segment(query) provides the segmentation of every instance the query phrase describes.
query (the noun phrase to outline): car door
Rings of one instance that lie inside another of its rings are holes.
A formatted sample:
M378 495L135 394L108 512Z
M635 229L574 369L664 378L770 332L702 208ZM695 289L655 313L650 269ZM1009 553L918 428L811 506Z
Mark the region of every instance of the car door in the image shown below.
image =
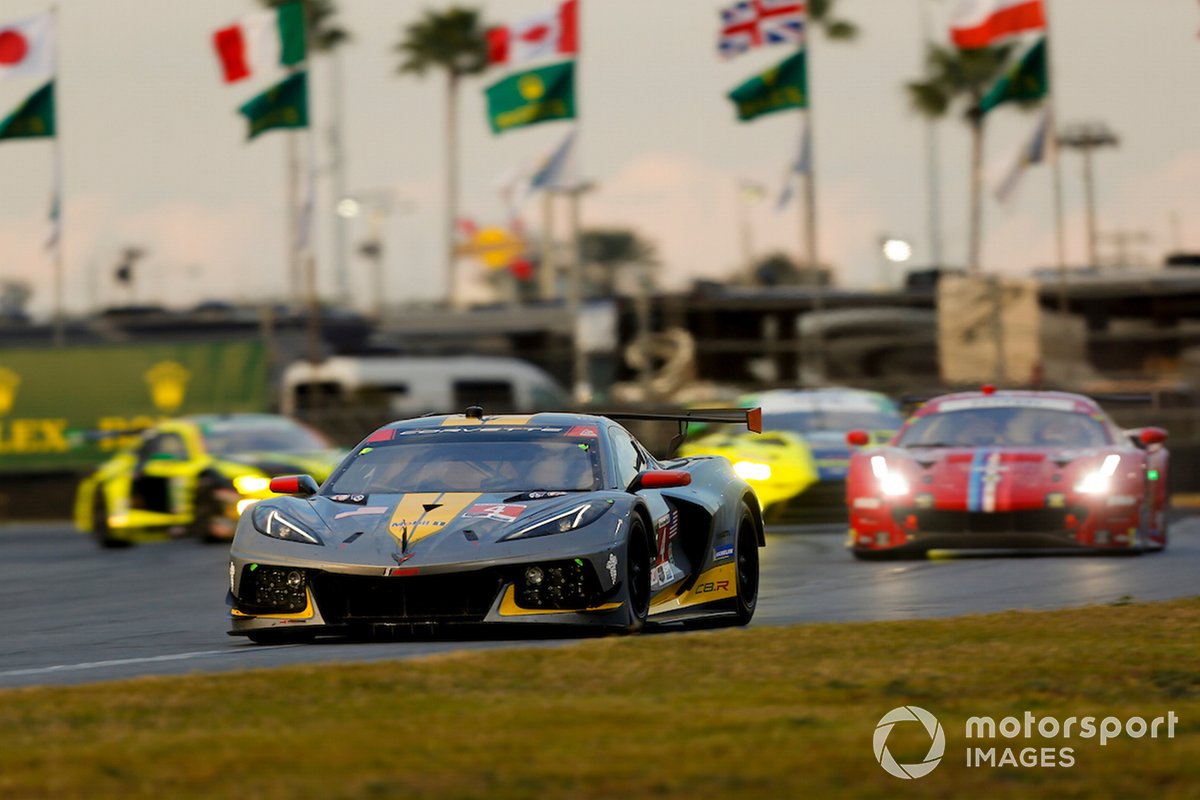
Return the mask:
M129 503L129 523L131 527L160 527L187 523L190 519L191 507L190 493L194 490L197 475L206 463L198 444L179 429L156 429L146 435L137 452L137 459L130 482Z
M645 501L651 517L651 532L654 551L651 578L651 588L652 596L686 579L689 574L690 566L681 547L677 546L679 530L679 514L664 499L660 490L644 489L637 493ZM658 468L657 463L623 427L613 424L609 430L610 449L619 489L626 489L638 474L644 470Z

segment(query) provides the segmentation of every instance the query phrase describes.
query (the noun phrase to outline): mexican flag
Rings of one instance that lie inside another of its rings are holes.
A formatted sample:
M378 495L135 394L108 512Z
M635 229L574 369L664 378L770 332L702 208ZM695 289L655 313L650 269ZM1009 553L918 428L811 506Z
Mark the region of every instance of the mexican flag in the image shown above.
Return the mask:
M54 137L56 132L54 89L54 82L50 81L32 94L11 113L0 121L0 140L6 139Z
M252 140L263 132L274 129L291 128L304 128L308 126L308 106L306 72L300 70L251 99L240 107L239 111L248 121L248 140Z
M1028 103L1045 97L1049 90L1047 63L1046 39L1040 38L1019 57L992 86L979 103L979 112L983 114L1006 102Z
M784 60L774 67L747 80L728 93L728 97L735 105L739 121L749 121L764 115L793 108L804 109L808 104L806 57L805 51L800 51Z
M488 116L493 132L498 134L508 130L548 121L575 118L574 61L560 63L510 75L485 89L488 107Z
M246 16L229 26L214 32L213 43L222 68L225 83L232 83L254 75L259 75L275 66L292 66L303 62L306 57L306 38L304 12L300 2L282 4L275 9Z

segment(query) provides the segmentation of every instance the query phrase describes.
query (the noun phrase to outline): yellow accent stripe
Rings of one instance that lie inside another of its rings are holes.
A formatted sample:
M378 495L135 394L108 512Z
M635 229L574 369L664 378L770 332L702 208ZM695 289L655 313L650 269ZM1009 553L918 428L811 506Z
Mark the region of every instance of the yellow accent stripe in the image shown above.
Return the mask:
M736 597L737 592L735 563L727 563L713 568L701 574L691 589L679 597L664 597L662 592L655 598L650 610L652 614L668 612L692 606Z
M399 542L403 541L405 528L407 528L409 545L439 532L480 497L481 493L413 493L404 496L397 505L388 526L389 533ZM435 504L436 508L426 511L425 506Z
M314 617L313 601L310 591L306 589L306 595L307 599L306 608L301 612L277 614L249 614L242 612L235 608L230 611L231 617L236 617L254 619L274 619L278 620L295 619L310 619Z
M510 584L506 590L499 609L499 615L505 616L541 615L552 614L601 612L618 609L622 606L622 602L612 602L593 607L581 609L525 609L517 605L515 598L515 587Z
M528 424L533 415L510 415L508 416L497 416L488 418L485 424L490 426L493 425L506 425L515 426Z
M444 427L449 426L460 427L472 425L479 425L484 424L482 420L474 418L469 418L464 415L456 415L445 418L440 426Z

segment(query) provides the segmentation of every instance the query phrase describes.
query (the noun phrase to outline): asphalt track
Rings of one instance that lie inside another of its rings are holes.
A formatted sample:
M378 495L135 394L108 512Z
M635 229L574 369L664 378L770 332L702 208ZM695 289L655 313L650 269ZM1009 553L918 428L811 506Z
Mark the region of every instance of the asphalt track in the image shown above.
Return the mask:
M89 682L139 676L271 667L289 664L386 660L459 650L522 646L560 646L561 639L449 638L375 642L319 642L314 644L265 647L226 635L226 548L186 540L106 552L62 524L0 527L0 687ZM857 562L842 547L842 534L832 530L772 531L762 555L763 577L755 626L807 622L925 618L1014 609L1041 609L1125 600L1157 600L1199 594L1195 577L1200 571L1200 516L1175 522L1170 547L1166 553L1124 558L1094 557L993 558L940 561Z

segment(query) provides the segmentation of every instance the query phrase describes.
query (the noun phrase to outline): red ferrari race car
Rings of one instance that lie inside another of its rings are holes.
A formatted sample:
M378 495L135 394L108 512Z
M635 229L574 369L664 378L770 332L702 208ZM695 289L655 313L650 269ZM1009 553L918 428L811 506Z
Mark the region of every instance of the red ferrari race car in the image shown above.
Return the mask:
M929 401L910 418L886 447L866 448L869 438L865 431L851 431L846 439L860 448L851 457L847 483L847 500L850 522L848 546L858 558L919 555L938 550L1013 550L1131 552L1164 549L1167 538L1167 431L1154 427L1123 431L1087 396L1059 392L997 391L985 386L981 392L948 394Z

